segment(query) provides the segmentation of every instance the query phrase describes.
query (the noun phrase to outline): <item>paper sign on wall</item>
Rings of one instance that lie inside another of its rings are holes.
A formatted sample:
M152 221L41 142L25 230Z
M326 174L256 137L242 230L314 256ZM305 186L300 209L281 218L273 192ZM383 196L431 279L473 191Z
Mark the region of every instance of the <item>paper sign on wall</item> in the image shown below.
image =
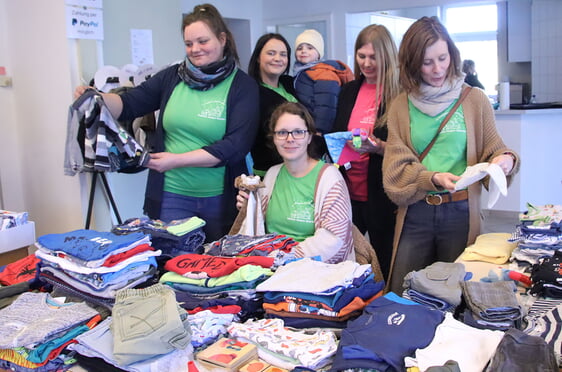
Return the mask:
M152 30L148 29L130 29L131 43L132 63L138 66L154 63L153 53L152 36Z
M104 37L103 32L103 10L101 9L85 7L79 7L70 5L66 5L66 15L67 37L77 39L86 39L103 40Z

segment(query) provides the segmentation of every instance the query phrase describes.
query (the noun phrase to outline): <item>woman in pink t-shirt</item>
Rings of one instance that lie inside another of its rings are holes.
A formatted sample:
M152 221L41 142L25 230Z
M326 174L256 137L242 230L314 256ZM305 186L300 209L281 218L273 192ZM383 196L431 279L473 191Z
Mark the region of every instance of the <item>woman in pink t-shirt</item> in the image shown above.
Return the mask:
M372 24L364 28L357 37L355 44L355 61L354 66L355 80L342 86L333 132L359 130L365 133L358 148L349 140L340 157L349 160L342 165L351 198L354 223L362 233L368 232L370 241L377 254L383 274L386 278L389 272L395 221L396 206L390 201L384 192L382 182L382 161L387 133L386 112L392 99L399 93L397 57L397 50L391 35L384 26Z

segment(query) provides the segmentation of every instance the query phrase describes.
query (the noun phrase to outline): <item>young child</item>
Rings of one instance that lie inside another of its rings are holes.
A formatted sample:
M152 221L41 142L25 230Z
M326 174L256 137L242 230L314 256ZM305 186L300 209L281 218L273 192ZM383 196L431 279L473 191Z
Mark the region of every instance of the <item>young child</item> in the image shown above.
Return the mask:
M323 60L324 54L324 41L322 35L314 29L308 29L297 36L295 43L295 53L296 61L293 68L294 78L294 87L299 101L304 104L313 117L317 130L321 134L329 133L332 129L335 117L339 93L342 85L347 82L353 80L354 76L350 68L343 62L336 60Z

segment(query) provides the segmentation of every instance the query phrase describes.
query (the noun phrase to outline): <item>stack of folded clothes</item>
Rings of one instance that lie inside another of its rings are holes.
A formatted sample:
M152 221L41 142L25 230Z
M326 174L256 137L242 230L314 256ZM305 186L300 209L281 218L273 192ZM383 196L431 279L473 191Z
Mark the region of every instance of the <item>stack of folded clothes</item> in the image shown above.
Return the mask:
M80 297L89 302L111 308L115 300L116 292L121 289L132 288L149 283L157 276L157 266L156 257L160 255L162 251L156 250L151 246L150 236L140 232L124 235L117 235L110 232L100 232L93 230L76 230L70 232L58 234L49 234L40 236L35 244L38 249L35 254L40 260L40 279L47 282L56 288Z
M463 261L479 261L493 263L499 265L507 263L510 259L514 250L517 246L517 243L510 241L512 235L509 233L486 233L478 236L473 244L467 247L463 252L460 257Z
M562 249L562 206L552 204L537 206L527 203L527 211L520 214L519 218L520 222L511 236L510 241L517 243L517 248L512 252L511 261L517 262L521 266L525 266L529 268L534 265L539 263L540 260L548 257L552 257L557 250Z
M82 357L78 359L81 364L87 359L90 364L97 364L97 368L87 370L104 371L122 370L131 371L180 371L185 370L193 350L190 344L191 338L191 330L186 311L178 306L173 291L168 287L157 283L149 287L118 290L112 314L93 329L78 336L75 344L68 346Z
M549 204L537 206L527 203L528 210L519 216L520 221L515 231L511 236L510 241L518 243L511 256L511 260L530 273L532 283L531 294L554 298L562 298L562 287L560 283L562 276L559 271L559 266L562 261L562 211L562 205Z
M297 366L307 371L315 371L325 367L331 362L336 352L338 343L335 331L324 329L315 329L303 331L286 327L281 319L260 319L256 320L250 319L243 323L234 322L227 328L230 336L244 342L249 342L257 345L259 358L277 367L265 370L274 371L283 368L287 370L298 371Z
M405 290L402 296L420 304L443 311L454 311L461 303L462 293L461 282L465 280L467 275L464 265L460 263L436 262L419 271L412 271L405 276L403 286Z
M63 303L58 299L52 297L50 293L24 292L14 302L0 311L0 369L17 371L28 370L35 370L52 371L65 370L76 361L65 349L78 336L88 331L100 321L101 317L97 311L82 302Z
M432 340L426 347L416 349L414 357L405 357L404 360L406 367L416 367L421 371L431 371L431 367L444 365L448 362L454 361L457 365L457 369L447 369L449 368L437 369L440 371L447 371L480 372L485 370L489 360L494 356L499 344L503 341L504 332L498 330L480 329L469 326L455 319L451 313L446 313L443 322L437 326ZM512 370L507 366L513 366L508 364L502 369L493 369L493 371Z
M191 253L178 256L167 261L164 267L165 271L159 280L174 290L178 303L190 313L194 314L200 311L208 310L213 313L231 314L236 316L236 320L242 320L262 315L262 298L256 291L256 286L272 275L275 259L271 257L261 256L233 257ZM206 339L202 343L206 343L212 340Z
M553 256L542 259L538 263L533 265L531 271L531 275L532 287L530 293L536 295L548 298L562 299L562 274L560 268L562 265L562 251L556 251Z
M331 369L335 371L350 370L406 371L404 357L413 356L416 349L427 347L434 337L436 328L444 320L444 313L403 298L392 292L385 295L375 299L366 306L361 316L350 322L346 328L342 330L341 336Z
M267 317L283 319L285 325L297 328L306 328L323 327L340 329L345 327L348 321L359 316L367 303L381 294L384 287L384 281L379 278L376 282L369 264L362 265L348 260L337 264L324 263L310 258L304 258L296 261L289 262L278 268L270 278L257 286L257 291L262 292L264 297L264 302L263 306Z
M523 331L526 334L542 338L550 347L554 353L558 364L562 366L562 330L560 326L560 321L562 318L562 299L543 299L541 298L534 301L525 317L526 325ZM534 360L541 360L535 357Z
M485 282L466 281L461 283L462 291L466 304L466 308L463 314L463 322L473 327L478 328L497 330L505 330L519 326L523 315L522 309L517 299L516 294L517 289L514 281L507 281Z
M220 239L212 243L206 253L211 255L218 256L275 256L279 259L284 255L291 255L291 249L299 243L285 235L272 234L252 236L239 234L233 235L226 235Z
M142 232L151 236L151 241L154 248L162 251L162 255L168 258L187 253L202 253L205 235L202 229L206 222L198 217L193 217L176 220L166 223L160 220L155 220L145 217L128 219L121 224L113 227L112 232L118 235L125 235L134 232Z

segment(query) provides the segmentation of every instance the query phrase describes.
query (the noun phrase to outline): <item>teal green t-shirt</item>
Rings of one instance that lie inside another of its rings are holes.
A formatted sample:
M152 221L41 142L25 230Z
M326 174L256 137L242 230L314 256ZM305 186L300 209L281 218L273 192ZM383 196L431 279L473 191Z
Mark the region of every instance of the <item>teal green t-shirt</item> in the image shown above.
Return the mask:
M466 157L467 143L467 136L463 110L461 105L452 116L440 133L436 141L422 163L428 170L438 172L449 172L456 175L460 175L465 171L467 163ZM422 112L418 109L409 101L410 125L411 137L413 145L418 153L422 153L428 144L431 142L443 120L456 101L453 102L447 109L435 116L430 116Z
M266 213L266 229L267 233L284 234L291 237L296 241L300 242L315 234L314 217L315 204L314 201L314 194L319 173L325 162L319 161L317 165L306 175L298 178L291 176L284 165L280 168Z
M166 106L163 116L163 126L165 133L164 144L167 152L176 153L183 153L199 149L222 139L226 131L227 112L226 107L227 98L235 73L232 73L229 77L210 90L202 91L192 89L182 82L176 86ZM201 197L217 196L223 193L225 169L224 167L184 167L168 170L165 174L164 190L170 192L186 196Z
M286 91L286 90L282 84L279 84L278 87L274 87L268 84L264 83L262 83L263 86L268 88L274 91L290 102L298 102L298 100L293 95Z

